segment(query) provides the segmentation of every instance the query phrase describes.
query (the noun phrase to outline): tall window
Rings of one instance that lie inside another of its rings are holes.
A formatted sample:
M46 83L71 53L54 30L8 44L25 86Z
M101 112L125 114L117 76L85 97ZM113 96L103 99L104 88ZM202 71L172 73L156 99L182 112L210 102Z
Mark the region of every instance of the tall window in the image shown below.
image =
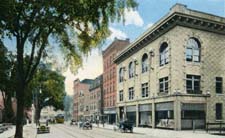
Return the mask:
M160 82L159 88L160 86L159 90L160 88L160 92L164 93L168 93L168 85L169 87L168 81L168 77L164 77L164 78L159 79L159 84Z
M132 88L129 88L129 95L128 99L130 100L134 99L134 87L130 87Z
M168 64L169 60L169 50L168 45L165 41L160 47L160 66L162 66L166 64Z
M134 77L134 73L135 69L134 71L135 66L134 68L134 63L132 62L130 62L129 67L129 78L133 78Z
M223 90L223 78L221 77L216 77L216 93L221 94Z
M199 41L195 38L190 38L187 43L186 52L186 61L196 62L200 62L200 45Z
M186 78L186 85L187 93L194 94L200 94L201 93L200 88L200 79L201 77L200 76L192 75L187 75Z
M142 83L142 98L148 97L149 96L148 87L148 83L144 83L143 85Z
M148 55L145 53L142 57L142 73L149 71L148 70Z
M119 93L119 101L123 101L123 90L120 90Z
M123 82L124 78L124 71L122 67L119 69L119 82Z
M222 103L216 103L216 120L222 120Z

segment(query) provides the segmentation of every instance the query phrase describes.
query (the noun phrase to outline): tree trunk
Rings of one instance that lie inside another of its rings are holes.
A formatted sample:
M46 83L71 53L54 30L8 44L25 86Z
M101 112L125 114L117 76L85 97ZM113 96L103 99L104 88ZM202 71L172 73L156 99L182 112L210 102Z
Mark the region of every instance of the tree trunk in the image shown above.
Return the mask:
M39 120L41 115L41 111L40 106L37 111L37 119Z
M24 112L24 108L25 100L24 96L25 98L25 93L26 85L22 76L23 76L23 73L22 73L18 71L17 72L17 78L16 95L17 102L16 117L16 125L15 138L23 138L23 128Z
M16 127L15 138L23 138L23 127L24 111L24 93L25 89L24 85L20 87L18 87L17 92L17 96L16 94L17 100L17 108L16 123Z

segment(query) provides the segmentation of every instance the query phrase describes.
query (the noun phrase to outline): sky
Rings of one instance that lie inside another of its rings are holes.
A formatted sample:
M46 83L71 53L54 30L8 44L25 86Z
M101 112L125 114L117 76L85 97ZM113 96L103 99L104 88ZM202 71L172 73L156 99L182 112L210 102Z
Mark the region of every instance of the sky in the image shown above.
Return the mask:
M136 11L131 11L125 10L125 22L124 24L120 22L115 23L111 23L109 28L111 32L110 38L108 37L106 42L102 48L103 51L114 39L116 37L120 39L124 39L129 38L131 43L144 32L161 18L168 13L170 9L174 4L179 3L187 5L188 8L212 14L219 16L225 17L225 0L137 0L139 5ZM66 78L65 83L66 88L66 92L71 95L73 94L73 81L78 78L82 80L86 78L93 79L99 75L103 73L103 66L102 59L101 50L96 49L91 52L90 56L84 58L83 63L83 67L79 69L78 74L73 75L68 69L64 74Z

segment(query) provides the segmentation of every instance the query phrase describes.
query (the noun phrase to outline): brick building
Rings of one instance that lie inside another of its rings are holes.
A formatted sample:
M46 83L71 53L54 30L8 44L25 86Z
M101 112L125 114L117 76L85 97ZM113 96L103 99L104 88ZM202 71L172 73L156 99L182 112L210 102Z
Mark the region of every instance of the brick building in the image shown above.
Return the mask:
M73 112L73 117L76 121L81 120L85 120L90 119L90 115L89 106L90 102L89 101L90 94L89 89L90 86L93 82L93 80L89 79L85 79L81 81L78 79L77 78L74 82L74 88L73 86L74 91L74 95Z
M169 13L157 22L120 54L114 60L117 65L117 111L120 120L127 119L134 122L137 126L146 126L179 130L182 129L191 129L195 120L195 128L205 128L205 122L214 122L225 121L225 91L224 83L225 73L225 18L197 11L189 9L184 5L177 4L171 8Z
M89 104L90 102L89 106L91 119L94 123L95 122L98 120L98 121L102 119L103 111L103 88L102 75L101 75L97 77L96 77L93 82L91 86L90 87L89 92L90 90L90 99Z
M115 122L116 120L116 107L115 109L116 103L116 64L113 63L113 61L118 52L119 52L125 48L129 43L129 40L120 40L115 38L114 42L111 42L113 43L109 45L107 49L103 51L103 91L104 105L103 103L105 117L105 121L111 124Z

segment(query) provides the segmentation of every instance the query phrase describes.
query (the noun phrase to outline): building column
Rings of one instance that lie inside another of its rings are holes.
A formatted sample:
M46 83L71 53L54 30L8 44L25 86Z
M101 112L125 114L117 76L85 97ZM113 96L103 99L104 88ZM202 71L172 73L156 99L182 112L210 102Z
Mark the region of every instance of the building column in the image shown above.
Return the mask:
M136 127L140 126L139 125L139 106L137 102L136 107Z
M153 99L152 106L152 119L151 117L152 121L151 119L152 123L152 128L155 128L155 103Z
M126 106L124 106L123 117L123 121L126 120L127 120L127 115Z
M116 107L116 123L115 121L116 124L120 122L120 112L119 107Z
M174 119L175 123L174 130L181 130L181 103L179 99L181 98L177 96L175 97L174 106Z

